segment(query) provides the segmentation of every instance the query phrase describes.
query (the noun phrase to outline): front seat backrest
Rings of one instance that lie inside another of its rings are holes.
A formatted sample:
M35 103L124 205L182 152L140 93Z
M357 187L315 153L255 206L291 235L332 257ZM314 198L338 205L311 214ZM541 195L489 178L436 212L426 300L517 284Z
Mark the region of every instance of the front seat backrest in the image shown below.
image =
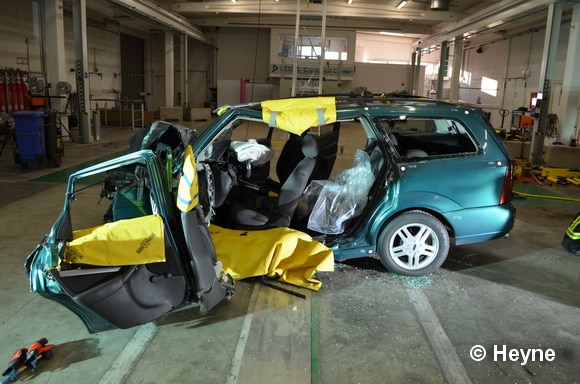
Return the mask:
M301 147L304 158L299 162L283 184L282 184L278 199L278 211L281 217L277 221L282 221L286 224L280 224L283 226L289 225L293 215L297 207L299 201L308 183L315 166L318 153L318 144L314 136L308 134L302 137Z
M280 183L283 184L292 172L296 165L303 157L301 149L301 142L302 136L294 134L290 134L280 153L279 159L276 164L276 174Z
M332 131L325 132L315 137L318 144L318 155L315 168L310 179L313 180L327 180L331 175L338 152L340 128L340 122L336 122L333 127Z
M254 206L233 202L230 212L233 222L240 226L256 228L289 227L301 197L305 190L315 166L318 153L318 147L316 139L312 135L306 134L301 139L301 155L304 157L298 162L281 187L274 204L271 206L266 207L259 203Z
M318 147L318 154L316 164L311 176L309 180L325 180L330 177L338 152L338 145L340 130L340 122L335 122L332 127L332 130L313 136L317 141ZM301 139L307 134L305 133L301 136L291 134L280 153L279 159L276 165L276 174L280 184L284 183L298 162L304 157L301 150Z

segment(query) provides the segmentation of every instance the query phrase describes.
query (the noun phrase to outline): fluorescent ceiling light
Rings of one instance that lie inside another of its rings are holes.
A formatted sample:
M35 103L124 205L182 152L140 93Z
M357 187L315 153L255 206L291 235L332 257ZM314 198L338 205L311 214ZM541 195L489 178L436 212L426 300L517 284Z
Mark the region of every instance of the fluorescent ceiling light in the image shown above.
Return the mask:
M396 8L399 9L400 9L406 6L408 2L409 1L403 0L401 1L400 1Z
M498 20L498 21L490 23L491 24L486 25L486 28L494 28L499 26L505 23L505 21L503 20Z
M405 36L404 33L396 32L395 32L382 31L378 33L382 35L395 36Z
M350 5L353 3L353 0L347 0L347 4Z

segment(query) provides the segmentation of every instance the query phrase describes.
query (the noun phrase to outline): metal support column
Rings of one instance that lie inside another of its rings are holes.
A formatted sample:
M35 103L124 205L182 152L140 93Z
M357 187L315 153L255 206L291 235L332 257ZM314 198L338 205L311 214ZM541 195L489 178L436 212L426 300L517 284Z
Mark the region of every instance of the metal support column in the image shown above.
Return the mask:
M75 43L75 54L76 58L75 65L76 82L78 102L79 131L81 138L81 142L86 144L92 141L89 117L90 106L89 95L87 91L89 88L89 75L86 66L88 61L87 46L86 6L86 0L73 1L73 27Z
M579 128L580 120L580 76L578 76L577 71L580 66L580 3L573 5L573 11L564 72L562 96L564 114L562 121L560 140L566 144L572 139L577 140L577 146L580 139L580 132Z
M296 9L296 14L295 31L293 53L293 71L292 76L291 95L292 97L296 96L297 82L298 60L299 31L300 25L300 1L302 0L297 0Z
M46 62L46 70L48 83L57 85L58 81L64 81L67 77L67 72L66 61L64 55L52 54L55 52L65 52L64 35L64 21L63 0L47 0L43 2L44 8L44 12L45 40L43 45L45 50L43 57ZM50 106L52 110L57 111L58 117L59 128L62 140L68 140L69 136L69 129L67 112L61 112L66 104L66 98L60 98L48 99L51 101ZM51 88L53 95L48 96L63 96L58 94L56 87Z
M169 31L165 33L165 40L164 38L165 46L165 107L175 107L175 87L174 80L175 76L174 69L174 39L173 32Z
M413 70L413 77L412 94L414 95L418 95L419 89L423 88L418 84L421 80L420 76L421 72L421 51L418 47L414 54L415 56L413 60L414 65Z
M181 96L182 106L183 107L187 108L189 103L188 94L188 39L187 35L181 35L181 58L180 62L181 74L181 86L180 86L182 97Z
M543 160L543 148L545 135L548 123L548 116L550 105L550 93L554 69L557 57L556 56L562 17L563 5L561 1L557 1L549 5L546 29L540 75L539 88L542 93L542 101L539 114L539 118L534 127L534 132L531 153L531 161L532 165L540 165Z
M456 37L453 47L453 59L451 81L450 89L450 93L449 100L459 100L460 77L461 69L463 58L464 46L464 42L462 37Z
M437 88L436 99L443 99L443 86L445 71L446 65L445 67L445 62L447 58L447 41L442 41L441 46L440 61L438 73Z
M321 53L319 59L319 76L318 95L323 93L324 69L324 65L325 61L324 59L326 50L326 28L327 6L327 0L323 0L322 4L323 8L321 34Z

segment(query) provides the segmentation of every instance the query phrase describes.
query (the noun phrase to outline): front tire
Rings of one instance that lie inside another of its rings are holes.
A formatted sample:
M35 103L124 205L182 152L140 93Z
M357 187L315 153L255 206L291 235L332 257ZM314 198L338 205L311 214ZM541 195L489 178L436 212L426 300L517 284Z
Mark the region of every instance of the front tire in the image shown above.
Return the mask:
M402 214L389 223L382 231L379 237L378 244L379 257L386 268L394 273L409 276L421 276L430 274L438 270L445 260L448 254L450 246L449 235L444 225L435 217L425 212L416 210Z

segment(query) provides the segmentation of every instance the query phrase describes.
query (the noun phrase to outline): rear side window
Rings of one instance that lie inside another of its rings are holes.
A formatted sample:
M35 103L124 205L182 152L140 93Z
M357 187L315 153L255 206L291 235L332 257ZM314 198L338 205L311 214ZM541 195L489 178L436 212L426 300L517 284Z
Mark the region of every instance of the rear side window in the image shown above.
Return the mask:
M399 155L406 158L419 157L448 156L460 156L477 154L478 147L466 128L461 122L457 120L438 118L407 118L403 117L394 119L390 118L383 118L379 120L381 127L394 145Z

